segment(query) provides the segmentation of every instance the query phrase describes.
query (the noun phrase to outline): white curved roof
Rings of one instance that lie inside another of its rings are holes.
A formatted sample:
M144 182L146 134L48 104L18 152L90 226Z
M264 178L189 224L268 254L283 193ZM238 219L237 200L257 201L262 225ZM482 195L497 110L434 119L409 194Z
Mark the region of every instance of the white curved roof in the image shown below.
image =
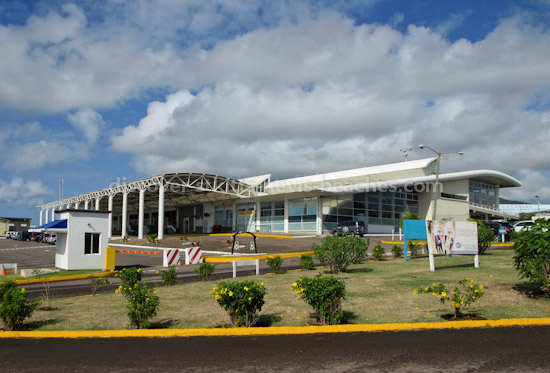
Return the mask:
M273 189L287 188L296 185L302 184L313 185L319 183L326 183L337 180L345 182L347 180L357 179L362 177L367 178L374 175L393 174L401 172L406 173L412 172L418 174L414 176L426 175L435 172L435 165L437 158L428 158L424 159L404 162L375 166L333 172L315 175L278 180L270 182L266 188L266 191Z
M415 177L375 182L371 182L349 185L338 186L323 188L318 188L318 190L335 193L350 193L379 190L384 188L399 187L410 185L431 183L435 182L436 175L426 175L428 176ZM471 171L465 171L452 173L440 174L439 181L450 181L462 179L475 179L487 182L502 187L519 187L522 185L520 181L509 175L498 171L488 170L475 170Z

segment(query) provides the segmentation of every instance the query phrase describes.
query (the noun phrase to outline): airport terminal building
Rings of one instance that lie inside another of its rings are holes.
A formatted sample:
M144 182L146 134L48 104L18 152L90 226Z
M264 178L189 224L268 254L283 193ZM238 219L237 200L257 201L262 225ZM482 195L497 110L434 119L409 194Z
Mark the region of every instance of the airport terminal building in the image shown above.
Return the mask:
M490 170L477 170L438 174L439 190L437 199L434 192L437 158L424 159L272 181L270 174L240 179L197 173L170 173L112 186L96 191L40 205L40 225L53 221L57 210L68 208L102 210L109 211L109 231L119 235L134 234L141 238L148 233L157 233L160 239L167 233L209 233L242 231L259 232L310 232L320 235L329 231L340 221L364 221L369 233L390 233L397 230L402 214L407 211L431 220L435 201L437 200L436 219L466 220L470 217L485 219L510 217L499 211L499 189L522 186L518 180L501 172Z

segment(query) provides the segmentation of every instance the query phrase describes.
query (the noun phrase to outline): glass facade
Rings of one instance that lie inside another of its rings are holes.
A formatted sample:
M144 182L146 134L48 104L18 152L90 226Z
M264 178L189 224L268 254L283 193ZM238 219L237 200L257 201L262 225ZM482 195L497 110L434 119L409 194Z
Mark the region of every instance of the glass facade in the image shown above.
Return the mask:
M233 208L231 204L229 205L215 206L214 225L218 225L221 226L221 232L230 232L234 229L232 228L233 224Z
M322 197L323 230L332 230L340 221L362 221L367 225L382 225L395 227L399 227L399 221L405 211L409 211L418 215L418 194L411 192L398 191L392 192L377 192L359 193L347 195L342 195L334 197Z
M278 201L274 202L262 202L260 206L261 211L260 214L260 231L265 232L271 232L284 231L284 201Z
M237 226L237 231L250 232L254 232L256 228L255 227L255 203L246 203L244 204L237 204L237 222L236 220Z
M288 227L289 231L316 231L317 200L317 198L300 198L302 199L289 200L288 205L288 216L289 222Z
M469 180L469 199L470 203L487 207L495 210L499 208L499 204L498 199L499 199L497 186L480 181L476 180Z

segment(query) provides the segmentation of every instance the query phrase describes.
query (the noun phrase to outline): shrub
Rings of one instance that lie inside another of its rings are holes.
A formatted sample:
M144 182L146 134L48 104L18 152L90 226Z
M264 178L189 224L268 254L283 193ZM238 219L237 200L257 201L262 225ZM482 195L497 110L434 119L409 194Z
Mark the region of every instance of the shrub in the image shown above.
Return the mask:
M159 234L153 233L152 234L148 234L147 237L147 242L153 242L157 239L158 235Z
M405 211L402 216L399 223L399 227L403 228L403 221L408 219L413 220L421 220L420 216L418 214L412 213L409 211Z
M546 292L550 292L550 220L538 219L534 223L529 230L524 229L517 233L515 238L514 249L515 253L513 259L515 269L519 271L520 278L525 278L531 283L540 284L542 290Z
M412 242L407 242L407 244L408 256L412 257L417 256L418 252L418 250L417 245Z
M244 327L250 327L257 323L258 317L258 312L260 312L264 303L264 298L266 291L263 282L255 283L251 281L233 282L229 282L221 281L211 292L220 306L228 313L233 326Z
M141 274L143 269L141 268L132 267L128 268L124 268L118 272L115 276L120 278L122 282L122 286L125 287L131 287L136 283L141 281Z
M96 296L97 291L102 285L111 284L111 282L107 279L103 277L95 278L91 277L93 278L90 278L90 284L92 287L92 295Z
M193 268L193 271L199 275L201 277L202 281L208 281L210 277L214 271L215 267L215 264L207 263L201 263L198 268Z
M301 255L300 260L300 265L303 270L312 270L314 269L314 265L312 257L309 255Z
M332 276L324 276L320 274L313 278L303 277L292 284L292 288L298 295L297 299L303 299L307 304L311 305L318 315L320 324L324 325L329 324L331 325L340 323L343 313L341 305L342 301L345 297L345 282Z
M345 272L348 266L352 263L359 261L366 256L368 245L368 241L356 236L346 236L340 237L327 236L323 240L320 246L316 244L313 244L313 250L321 265L329 267L331 273L336 274L340 272Z
M445 285L441 283L439 284L434 284L430 287L414 290L412 294L417 294L422 293L427 294L431 294L435 297L439 297L441 303L452 302L454 315L455 319L461 315L461 310L480 299L484 294L483 286L479 284L475 284L473 279L466 278L458 282L462 289L455 287L452 293L448 291Z
M159 298L156 294L156 290L152 289L145 283L139 281L130 286L126 286L120 285L118 289L114 291L117 293L122 293L128 302L127 306L128 316L130 322L130 326L139 329L148 328L149 324L149 319L153 317L157 314L159 305Z
M162 281L163 286L172 286L176 284L177 280L176 265L172 265L166 270L160 270L156 272L161 274Z
M394 258L399 258L401 257L403 253L403 249L402 247L398 245L394 245L391 250L392 254L393 254Z
M4 294L11 289L17 288L17 283L14 281L8 281L6 282L0 283L0 301L1 303Z
M281 256L276 255L278 256L268 257L266 260L266 262L272 271L276 274L281 273L281 268L283 260L282 260Z
M493 230L485 226L482 221L475 219L468 219L468 221L475 222L477 223L478 247L478 253L482 256L486 251L490 244L494 239L494 234Z
M4 324L6 330L18 330L23 324L24 320L30 316L39 305L39 301L29 302L27 300L27 294L24 288L20 289L16 287L16 282L11 281L1 285L0 290L2 303L0 305L0 317Z
M373 251L373 255L376 259L380 261L384 260L384 256L385 252L384 248L380 245L376 245Z

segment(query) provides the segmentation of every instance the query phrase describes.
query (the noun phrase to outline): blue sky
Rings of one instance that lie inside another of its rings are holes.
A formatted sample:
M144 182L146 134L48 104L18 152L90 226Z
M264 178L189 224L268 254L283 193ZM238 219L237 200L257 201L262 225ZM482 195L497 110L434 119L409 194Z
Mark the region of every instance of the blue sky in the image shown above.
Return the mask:
M504 197L529 202L550 200L550 165L546 151L550 138L550 0L420 1L299 1L107 0L66 2L56 1L0 1L0 134L0 216L31 217L36 225L39 204L57 199L59 180L64 179L65 197L97 190L119 180L132 180L168 172L207 172L236 178L268 173L279 178L402 161L401 148L413 147L409 160L433 156L416 145L423 143L444 152L462 150L465 156L444 156L442 170L492 169L508 173L524 183L524 187L501 191Z

